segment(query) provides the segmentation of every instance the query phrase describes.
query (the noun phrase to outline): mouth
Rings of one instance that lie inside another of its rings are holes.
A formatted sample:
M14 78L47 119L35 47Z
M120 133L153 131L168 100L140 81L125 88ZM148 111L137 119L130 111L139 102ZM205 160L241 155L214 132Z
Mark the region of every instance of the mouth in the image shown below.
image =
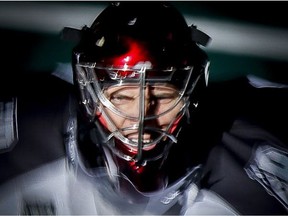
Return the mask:
M124 143L125 146L132 152L136 152L138 151L138 147L139 141L138 134L131 134L126 137L129 141L129 143ZM142 148L144 151L148 151L153 149L156 145L156 143L154 143L154 140L150 134L144 134L142 138Z
M143 150L148 151L154 148L156 146L155 142L153 145L153 140L151 139L143 139L142 142ZM131 139L132 142L136 144L134 146L130 146L129 144L129 147L134 149L137 150L138 143L138 139Z
M125 147L121 149L124 150L125 148L126 153L133 155L138 154L139 151L143 150L143 152L150 152L156 148L161 140L164 141L167 139L166 135L167 135L162 128L156 129L152 127L146 127L144 132L140 138L138 131L138 127L132 130L129 127L129 130L126 128L122 130L122 139L116 139L120 145L120 146Z
M152 131L146 131L141 137L136 131L132 131L134 132L125 135L121 134L123 135L122 139L117 139L117 137L115 137L115 146L121 154L120 155L121 158L122 156L126 161L128 156L131 160L136 159L137 161L146 158L145 160L157 160L160 156L161 158L165 150L164 149L167 143L164 139L166 137L165 134L160 134L160 137L158 131L150 133ZM174 143L172 139L171 143ZM123 157L124 153L125 157Z

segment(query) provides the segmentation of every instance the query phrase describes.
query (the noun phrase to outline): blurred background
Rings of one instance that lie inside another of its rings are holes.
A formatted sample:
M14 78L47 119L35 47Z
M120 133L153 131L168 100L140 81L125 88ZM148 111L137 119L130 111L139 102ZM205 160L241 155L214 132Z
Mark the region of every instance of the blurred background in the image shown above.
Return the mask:
M288 83L288 26L287 3L282 1L178 1L173 1L172 3L183 13L189 25L193 24L210 36L212 40L208 46L204 48L208 53L211 59L210 74L210 82L216 82L233 79L244 75L251 74L282 83ZM36 1L24 2L20 1L8 2L0 2L0 42L1 50L0 54L1 74L11 76L33 72L50 73L60 64L70 63L71 53L74 42L61 40L60 33L64 26L81 29L85 25L90 26L96 17L105 7L110 2L73 1L69 2L61 1Z

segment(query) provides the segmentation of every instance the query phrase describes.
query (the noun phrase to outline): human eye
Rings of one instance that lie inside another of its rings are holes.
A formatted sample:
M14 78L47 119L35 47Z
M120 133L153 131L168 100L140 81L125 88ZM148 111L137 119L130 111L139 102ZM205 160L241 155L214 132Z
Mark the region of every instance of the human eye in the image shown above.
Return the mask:
M177 90L171 88L156 87L153 91L153 96L152 96L156 103L157 102L159 104L167 104L173 102L178 98L179 94Z
M133 101L133 97L131 96L120 93L114 93L116 94L112 94L110 97L111 104L112 102L115 105L121 105L126 104L132 101Z
M177 95L173 93L169 93L168 92L164 93L159 93L154 95L153 97L155 101L157 101L158 104L167 104L172 102L176 100L177 96Z
M104 94L109 101L113 104L119 106L127 105L129 106L135 99L139 93L139 89L137 92L137 88L132 86L113 86L104 90Z

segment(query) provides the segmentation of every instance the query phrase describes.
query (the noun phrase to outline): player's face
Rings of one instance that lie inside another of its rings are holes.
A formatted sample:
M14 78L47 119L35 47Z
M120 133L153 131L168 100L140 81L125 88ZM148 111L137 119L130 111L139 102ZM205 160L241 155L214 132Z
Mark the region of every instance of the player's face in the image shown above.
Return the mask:
M138 134L140 114L144 115L144 127L151 127L166 131L167 128L176 117L183 105L182 101L179 102L179 91L174 87L167 85L162 85L146 86L143 91L143 95L141 98L140 87L138 86L113 86L104 90L104 94L117 110L124 114L124 117L112 111L108 107L104 107L104 109L115 126L119 129L129 128L129 130L121 130L121 133L127 138L136 142L137 142L139 134ZM143 143L153 142L153 134L148 131L144 130L142 140L143 138ZM108 124L108 130L113 133L113 130ZM143 150L149 150L149 148L153 148L153 145L150 146Z

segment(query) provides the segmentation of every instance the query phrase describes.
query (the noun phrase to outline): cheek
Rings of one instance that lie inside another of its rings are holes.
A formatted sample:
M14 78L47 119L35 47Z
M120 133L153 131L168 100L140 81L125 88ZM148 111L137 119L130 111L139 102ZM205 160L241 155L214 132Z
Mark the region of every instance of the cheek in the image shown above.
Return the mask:
M115 114L111 111L108 110L110 109L106 109L106 112L109 117L114 124L117 128L121 128L123 127L125 122L125 118L121 117L120 116ZM109 126L109 123L107 127L111 132L111 129L112 131L111 126Z
M171 123L171 121L173 121L179 112L182 106L182 104L177 106L174 109L164 115L160 117L159 118L159 124L162 125L167 125Z

